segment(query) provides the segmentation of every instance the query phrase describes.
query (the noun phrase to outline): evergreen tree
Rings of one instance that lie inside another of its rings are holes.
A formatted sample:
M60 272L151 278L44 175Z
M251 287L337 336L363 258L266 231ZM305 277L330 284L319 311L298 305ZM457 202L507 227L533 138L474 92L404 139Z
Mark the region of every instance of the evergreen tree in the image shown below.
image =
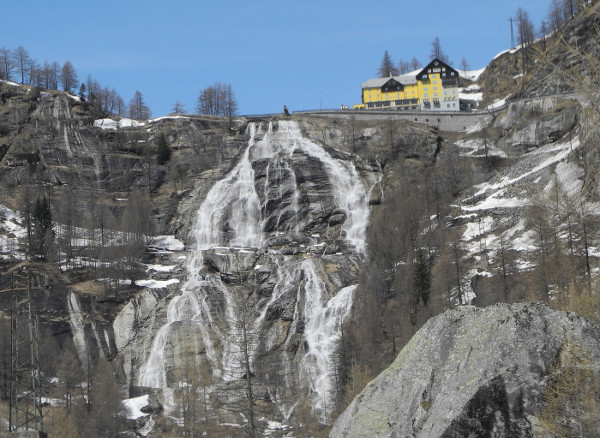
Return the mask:
M35 203L31 216L32 234L30 244L30 251L35 255L41 258L45 258L47 254L47 243L52 240L53 236L52 225L52 218L50 206L48 199L46 197L38 198Z
M423 249L417 249L413 270L413 286L412 290L413 296L413 300L416 305L420 304L427 305L429 298L432 284L430 263Z
M85 100L86 92L86 88L85 83L82 82L80 87L79 90L79 97L83 100Z
M167 163L170 159L171 155L171 150L168 144L165 134L161 132L158 136L156 140L156 146L157 162L159 165L163 165Z
M394 65L390 56L387 50L385 52L379 68L378 67L377 76L383 78L393 76L398 74L398 69Z

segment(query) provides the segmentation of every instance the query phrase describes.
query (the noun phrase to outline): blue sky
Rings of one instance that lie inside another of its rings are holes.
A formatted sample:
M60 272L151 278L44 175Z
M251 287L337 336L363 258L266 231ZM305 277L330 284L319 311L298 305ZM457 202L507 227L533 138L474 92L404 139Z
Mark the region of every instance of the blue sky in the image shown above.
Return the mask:
M82 81L90 74L104 86L115 88L127 103L137 89L141 91L154 116L169 114L176 100L181 101L188 112L194 112L200 90L218 81L231 84L238 101L240 114L258 114L280 112L284 103L291 111L308 109L331 108L359 103L361 83L374 76L386 49L394 60L418 58L423 64L428 61L432 40L438 35L443 49L457 68L464 56L473 70L484 67L496 54L510 47L510 25L508 20L521 5L529 14L536 27L545 18L550 0L429 0L420 2L401 0L307 0L297 1L169 0L1 0L0 47L13 49L22 44L36 61L63 62L70 60Z

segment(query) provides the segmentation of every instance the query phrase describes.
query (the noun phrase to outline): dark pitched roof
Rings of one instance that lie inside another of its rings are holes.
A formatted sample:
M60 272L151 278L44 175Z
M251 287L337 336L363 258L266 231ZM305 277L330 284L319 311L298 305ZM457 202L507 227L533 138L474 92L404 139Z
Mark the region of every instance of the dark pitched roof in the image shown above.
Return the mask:
M449 73L453 72L455 77L458 77L458 71L454 69L450 66L437 58L435 58L424 68L416 75L416 80L421 80L423 76L432 73L443 73L441 72Z

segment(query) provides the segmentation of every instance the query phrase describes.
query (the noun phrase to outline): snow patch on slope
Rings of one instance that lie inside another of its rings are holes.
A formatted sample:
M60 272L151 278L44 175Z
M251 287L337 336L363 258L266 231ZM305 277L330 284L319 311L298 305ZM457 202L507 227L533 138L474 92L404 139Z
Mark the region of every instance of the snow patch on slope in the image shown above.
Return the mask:
M571 141L565 140L543 146L522 155L511 166L506 168L488 181L474 186L475 193L461 202L458 206L463 213L452 220L462 225L461 247L465 252L465 260L470 258L477 263L477 268L469 271L467 275L491 276L495 270L494 264L498 263L501 251L514 251L517 255L513 265L520 270L529 270L533 265L532 261L539 248L539 237L536 230L529 229L526 219L521 218L516 222L512 211L528 206L537 189L550 193L557 181L567 196L578 196L582 191L584 170L575 162L568 161L569 156L580 147L579 137L574 137ZM463 156L479 156L483 146L483 139L467 139L456 142ZM585 203L586 210L600 213L600 205ZM471 298L470 285L466 285L463 297Z
M476 70L459 70L459 73L462 78L467 79L473 81L477 81L483 72L485 71L486 67Z
M120 128L137 127L145 126L145 122L139 122L139 121L127 118L123 118L118 120L114 120L109 118L100 119L94 120L94 126L103 129L112 130L116 130Z

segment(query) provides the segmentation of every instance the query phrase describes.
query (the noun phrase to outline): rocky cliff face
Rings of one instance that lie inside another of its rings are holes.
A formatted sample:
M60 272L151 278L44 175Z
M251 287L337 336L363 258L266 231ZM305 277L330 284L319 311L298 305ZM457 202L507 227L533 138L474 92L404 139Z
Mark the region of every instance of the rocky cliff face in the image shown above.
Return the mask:
M40 311L45 331L57 335L64 348L76 348L83 364L103 354L119 364L132 395L152 391L175 416L180 385L191 377L181 374L192 365L208 374L213 415L236 424L240 416L220 407L244 400L243 344L247 346L261 411L267 418L289 419L299 399L308 400L323 423L332 411L332 355L340 335L341 323L348 316L364 255L369 208L381 201L381 167L376 159L363 159L343 149L373 157L390 157L387 146L389 127L377 123L335 123L313 120L250 123L241 117L232 127L227 120L196 117L169 117L125 124L92 116L93 108L71 95L0 82L0 175L5 183L0 202L17 212L25 206L25 192L34 197L43 193L51 196L56 229L64 233L61 201L72 190L70 209L77 232L96 226L90 204L106 206L115 219L101 226L111 229L111 245L118 249L124 238L117 230L132 191L148 192L154 233L175 233L187 245L174 254L154 242L143 256L149 278L132 287L125 285L108 292L91 266L98 266L87 237L72 242L88 259L64 262L64 254L58 256L62 271L56 270L45 280L51 303ZM413 157L419 153L429 160L436 146L430 128L396 126L396 137ZM154 158L154 137L165 132L173 154L167 165L157 165ZM16 249L25 242L24 224L17 213L3 211L4 220L10 216L19 233L3 230ZM3 253L10 260L25 256L23 250Z
M551 383L552 376L550 370L564 349L577 349L586 359L582 369L591 370L597 377L600 354L600 327L574 314L557 311L545 305L533 304L502 305L481 309L465 307L449 311L430 320L408 343L391 366L370 383L337 420L331 432L331 437L387 437L538 436L542 430L535 416L542 410L544 389ZM572 418L555 418L559 422L583 421L574 414Z
M37 197L42 186L49 196L61 197L67 189L77 190L77 197L83 199L97 198L116 210L123 209L115 199L127 198L129 192L136 189L153 193L155 232L172 232L174 226L171 222L180 197L176 194L192 189L201 172L227 165L245 143L243 122L230 129L228 121L208 118L164 118L121 126L109 119L93 120L93 108L76 97L56 91L43 91L0 81L0 173L5 189L0 192L0 203L19 211L22 206L20 195L28 185ZM171 161L164 166L156 164L154 139L158 133L165 133L173 153Z
M379 181L378 169L356 157L322 146L304 138L298 124L292 121L249 125L249 143L233 168L207 192L194 214L190 236L190 250L186 264L187 276L180 293L156 308L153 315L131 339L121 341L125 368L132 386L158 391L160 400L171 415L178 415L179 389L192 378L184 372L190 368L204 370L207 376L206 384L214 396L211 406L215 415L234 423L239 421L239 413L222 410L216 406L238 405L244 398L244 381L251 372L254 397L264 400L259 411L271 419L288 420L297 402L308 399L318 417L324 419L330 414L334 389L331 373L333 357L341 332L341 326L350 311L364 249L371 193ZM242 404L238 409L248 415Z

